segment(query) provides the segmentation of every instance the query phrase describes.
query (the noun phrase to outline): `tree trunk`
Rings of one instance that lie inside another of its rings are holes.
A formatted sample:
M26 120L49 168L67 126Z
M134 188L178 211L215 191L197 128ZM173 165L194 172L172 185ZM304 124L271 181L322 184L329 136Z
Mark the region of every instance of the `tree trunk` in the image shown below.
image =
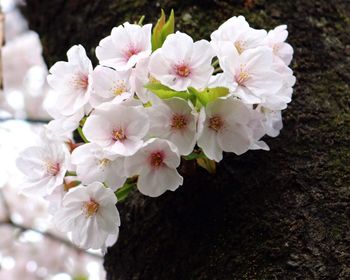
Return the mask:
M294 46L295 54L292 66L297 77L293 101L283 115L285 127L277 139L265 139L271 148L271 152L251 151L242 156L227 155L218 166L217 175L212 176L200 169L193 175L186 177L184 185L173 193L169 192L156 199L145 197L136 192L118 207L121 213L122 225L119 240L108 252L105 258L105 266L109 279L350 279L350 90L350 2L343 0L317 0L313 1L297 0L247 0L243 1L215 0L160 1L130 0L52 0L48 1L28 0L24 11L32 28L40 33L46 60L50 66L57 60L65 59L65 53L71 45L81 43L87 48L89 56L94 57L94 47L98 45L99 40L110 33L112 27L124 22L137 20L145 13L147 22L155 22L162 6L167 11L174 7L177 21L177 29L188 33L196 39L206 38L224 21L234 15L244 14L253 27L270 29L280 24L287 24L290 32L289 42Z

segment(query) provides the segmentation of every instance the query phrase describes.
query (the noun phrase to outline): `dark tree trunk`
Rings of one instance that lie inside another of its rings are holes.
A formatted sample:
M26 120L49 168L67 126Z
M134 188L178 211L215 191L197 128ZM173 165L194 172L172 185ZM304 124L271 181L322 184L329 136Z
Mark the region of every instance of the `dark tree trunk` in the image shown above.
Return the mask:
M229 155L219 164L217 176L211 176L202 170L185 179L185 184L176 193L168 193L157 199L148 198L135 193L119 206L122 219L122 225L118 243L109 250L105 258L105 267L108 273L108 279L350 279L350 87L350 2L345 0L291 0L287 1L267 0L236 1L220 0L155 1L135 0L52 0L48 1L27 0L26 14L32 29L39 31L44 47L44 55L49 65L58 60L65 59L65 52L73 44L82 43L92 57L100 39L109 34L112 27L126 21L138 20L141 15L146 14L146 21L155 22L161 6L167 10L174 7L177 18L177 29L187 32L197 38L205 38L225 20L234 15L243 14L255 28L271 28L280 24L288 24L290 35L289 42L295 47L295 56L292 66L298 78L293 101L284 114L285 127L277 139L265 139L271 148L271 152L253 151L239 157Z

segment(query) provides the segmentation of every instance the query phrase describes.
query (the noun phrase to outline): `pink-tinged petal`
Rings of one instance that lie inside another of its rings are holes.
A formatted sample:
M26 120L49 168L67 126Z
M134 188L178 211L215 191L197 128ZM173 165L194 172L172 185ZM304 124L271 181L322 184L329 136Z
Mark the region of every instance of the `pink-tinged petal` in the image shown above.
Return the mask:
M262 72L256 75L252 76L252 78L247 81L245 85L247 89L251 91L255 96L260 96L265 94L267 95L271 95L277 92L282 88L283 84L283 80L281 75L275 72L271 71L265 71L267 72Z
M257 48L248 50L241 54L241 59L246 62L245 65L244 69L250 74L254 74L256 72L263 72L272 67L273 59L273 54L271 49L267 47L259 47Z
M140 192L145 195L152 197L157 197L161 195L168 190L175 191L179 186L183 184L183 179L178 173L175 169L164 167L150 172L142 172L139 176L137 185Z
M164 75L168 75L170 74L172 69L170 61L165 58L162 54L162 53L161 49L158 49L151 55L149 63L148 68L152 76L157 77L162 83L162 76Z
M117 46L114 45L113 41L111 36L108 36L100 41L99 45L96 49L96 56L99 60L100 64L102 65L109 66L101 62L103 62L109 60L111 60L118 55L118 51Z
M276 52L276 54L284 63L284 64L288 66L291 62L293 57L294 51L291 45L286 43L283 43L278 49Z
M191 59L191 66L194 68L199 68L204 66L208 64L209 66L211 65L211 61L215 55L215 54L209 42L205 40L196 41L193 45L194 50Z
M232 95L241 98L244 103L249 104L258 104L262 102L262 98L257 96L253 94L253 92L248 89L248 88L240 86L239 85L235 91L234 91Z
M111 144L112 143L111 138L111 134L113 130L113 128L106 118L101 116L93 115L88 117L85 123L83 128L83 132L85 136L89 141L93 142L97 142L101 145L103 146L107 146Z
M49 194L47 190L47 187L50 181L50 178L48 177L41 178L43 179L32 181L27 181L22 184L22 186L21 193L25 194L27 196L39 196L43 197Z
M174 34L170 34L166 39L161 49L162 54L166 60L168 60L176 63L177 62L185 62L190 61L191 57L193 53L193 39L188 35L184 33L178 31Z
M98 211L97 215L98 215L97 221L98 227L107 232L113 232L117 230L119 225L120 225L120 219L119 214L117 208L113 205L109 205L106 207L104 207Z
M125 163L124 161L126 175L130 177L133 176L140 174L143 168L148 168L148 159L146 154L141 150L132 156L128 157L125 158Z
M63 204L63 206L68 206L74 204L79 204L83 201L89 201L90 197L87 192L85 186L77 186L69 191L64 197Z
M238 155L240 155L246 152L249 148L251 144L250 136L249 133L245 127L241 125L237 124L231 124L231 125L222 131L219 135L217 139L218 144L223 151L228 152L232 152Z
M200 147L208 158L216 161L217 162L221 161L223 157L222 150L218 145L217 134L216 132L206 127L205 126L202 132L197 141L198 146Z

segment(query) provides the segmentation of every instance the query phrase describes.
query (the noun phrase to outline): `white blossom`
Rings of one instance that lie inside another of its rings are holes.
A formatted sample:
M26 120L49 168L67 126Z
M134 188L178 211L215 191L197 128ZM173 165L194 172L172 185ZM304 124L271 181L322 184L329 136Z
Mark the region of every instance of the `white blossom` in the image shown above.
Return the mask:
M103 106L98 108L87 118L83 128L83 132L86 138L91 142L99 144L101 147L105 148L112 154L123 156L129 156L135 153L143 144L143 139L148 132L150 126L148 117L143 106L128 106L125 102L121 104L108 103Z
M182 155L187 155L192 152L196 142L196 132L197 114L192 106L184 100L179 98L172 98L152 103L154 104L148 108L148 113L151 125L149 133L152 137L157 137L168 140L176 146L181 156Z
M281 89L284 81L281 75L274 70L273 65L273 59L272 50L266 47L260 47L253 49L249 49L240 55L234 48L232 48L227 44L223 44L222 47L225 51L226 56L222 57L222 66L227 83L229 83L231 92L236 96L242 99L242 101L248 104L257 104L262 103L269 99Z
M222 55L220 45L223 43L229 43L232 48L233 48L240 54L247 50L255 48L264 45L265 40L267 33L265 30L257 30L250 27L248 23L243 16L234 16L225 22L215 31L211 35L211 44L217 53L218 57Z
M152 79L150 75L148 67L150 58L148 56L147 58L140 60L132 70L132 73L130 79L131 87L133 92L135 92L139 99L144 103L151 101L154 95L154 94L145 88L145 85L149 83Z
M50 69L50 74L47 79L49 84L55 92L51 93L54 94L56 98L56 102L55 102L57 110L63 115L67 116L72 115L82 108L88 103L91 94L92 84L91 73L93 69L91 62L87 56L84 48L81 45L70 47L67 53L68 62L60 61L54 64Z
M208 158L220 162L223 156L221 152L232 152L238 155L245 153L249 148L252 143L252 132L248 125L251 118L249 109L239 100L231 98L219 99L210 103L206 107L201 110L198 123L198 139L197 144L203 151Z
M189 35L179 32L174 33L167 37L162 47L154 52L151 57L149 65L149 70L152 76L158 80L163 84L177 91L183 91L191 86L197 88L205 88L214 70L210 63L215 55L208 41L204 40L193 42L193 39Z
M53 141L46 139L42 145L30 147L22 151L17 158L16 163L18 168L25 176L25 181L23 184L23 193L30 195L35 194L41 196L45 196L51 194L58 186L62 185L65 174L69 165L69 154L66 146L62 143Z
M124 158L120 157L112 156L102 149L101 147L94 143L88 143L75 148L72 154L71 159L72 164L76 164L76 168L77 178L84 184L89 184L96 181L103 182L107 184L111 189L115 190L123 185L126 180L126 176L124 174Z
M273 49L273 53L277 61L286 65L287 66L289 65L292 59L294 51L291 45L285 42L288 36L287 26L285 25L282 25L278 26L274 29L268 32L266 39L267 43L267 45Z
M93 90L90 101L91 105L95 107L105 102L112 101L121 102L129 98L134 94L131 93L130 78L131 70L121 71L116 71L110 68L101 66L97 66L93 71L92 75L94 82L93 86Z
M97 249L103 248L109 236L112 235L115 243L118 235L120 223L120 219L118 211L115 205L117 201L116 197L111 189L104 187L102 183L95 182L86 186L78 186L66 193L63 199L62 208L58 210L53 219L54 223L59 230L65 232L72 232L72 241L81 248L88 249L90 248Z
M148 57L151 53L152 48L151 43L151 34L152 24L141 25L126 23L112 29L111 35L101 40L98 47L96 49L96 55L101 65L108 66L120 71L124 71L130 69L141 59Z
M175 191L183 183L183 179L179 174L176 169L180 164L180 157L172 143L166 140L155 138L150 140L134 155L125 159L125 168L128 175L138 175L137 187L141 193L148 196L155 197L162 195L167 190Z

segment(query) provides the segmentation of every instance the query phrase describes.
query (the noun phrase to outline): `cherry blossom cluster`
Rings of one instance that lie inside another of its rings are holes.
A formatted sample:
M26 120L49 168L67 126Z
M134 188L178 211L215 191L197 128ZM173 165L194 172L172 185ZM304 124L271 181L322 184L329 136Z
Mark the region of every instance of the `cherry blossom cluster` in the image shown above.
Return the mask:
M266 135L276 138L282 127L281 112L291 100L295 78L292 71L288 66L292 60L293 48L285 41L288 35L286 25L279 26L269 32L252 28L243 16L230 18L211 34L210 41L204 40L194 41L189 35L178 31L174 34L174 18L172 13L167 21L164 12L152 31L152 24L133 24L127 23L113 28L110 35L101 40L95 52L100 64L94 68L82 45L73 46L67 53L68 61L60 61L51 67L48 82L52 89L48 111L54 119L47 125L47 133L42 136L43 145L29 148L21 153L17 163L20 170L26 175L25 192L40 195L51 202L54 222L59 229L70 234L72 241L83 248L105 248L117 240L120 223L119 215L115 204L124 197L134 185L142 194L152 197L158 197L168 190L174 191L183 184L183 177L177 172L182 161L196 160L200 166L210 170L214 163L222 160L224 151L240 155L250 150L270 149L261 138ZM83 143L73 141L69 136L74 131L78 131Z

